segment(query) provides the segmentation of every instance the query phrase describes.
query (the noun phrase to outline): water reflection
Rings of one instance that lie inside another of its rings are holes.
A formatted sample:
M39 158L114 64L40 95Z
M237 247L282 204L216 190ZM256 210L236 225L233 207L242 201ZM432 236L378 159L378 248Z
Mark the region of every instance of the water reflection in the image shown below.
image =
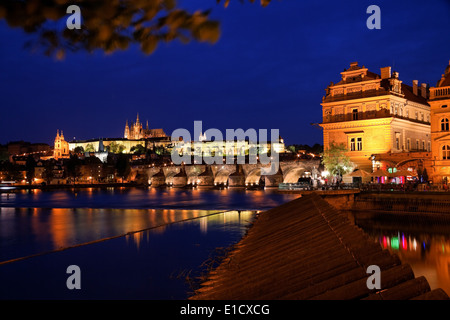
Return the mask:
M192 288L185 278L198 279L205 270L204 262L213 256L216 248L227 248L240 240L251 222L252 213L233 211L167 225L153 229L137 232L103 241L37 256L0 265L0 299L186 299ZM79 265L82 270L82 290L68 290L65 286L67 275L65 271L69 263ZM91 217L102 214L94 210ZM170 218L169 209L165 215ZM73 222L80 218L72 217ZM179 216L175 210L175 217ZM82 218L90 216L86 214Z
M413 233L400 231L374 230L366 230L382 247L398 255L401 261L410 265L414 272L416 277L422 275L426 277L432 289L441 288L448 294L450 294L450 234L443 235L428 233Z
M272 208L299 197L299 195L291 194L281 194L274 190L233 190L229 189L217 190L201 190L130 188L115 189L107 188L91 188L87 189L74 189L43 191L32 193L22 190L15 193L6 198L5 194L1 194L0 201L0 207L36 207L59 208L154 208L180 209L231 210L264 210Z
M131 233L129 236L136 240L141 238L133 238L139 236L136 231L152 228L157 233L164 233L166 226L176 222L194 220L200 218L199 223L201 232L206 234L211 226L219 226L224 231L232 231L231 228L239 227L239 221L247 222L252 219L254 212L250 211L236 211L217 214L222 211L206 210L144 209L129 209L55 208L51 209L41 208L0 208L0 261L4 261L48 251L74 246L80 244Z
M217 213L207 211L206 216L196 215L189 215L189 210L162 210L170 214L172 213L180 216L184 227L190 224L198 224L200 233L205 235L208 233L208 229L212 228L217 231L218 230L231 234L236 233L238 234L245 231L245 227L254 219L256 211L229 211ZM133 244L138 250L142 241L148 241L148 237L145 235L152 234L158 234L162 235L170 226L170 222L169 224L151 229L144 232L135 232L125 235L127 243Z

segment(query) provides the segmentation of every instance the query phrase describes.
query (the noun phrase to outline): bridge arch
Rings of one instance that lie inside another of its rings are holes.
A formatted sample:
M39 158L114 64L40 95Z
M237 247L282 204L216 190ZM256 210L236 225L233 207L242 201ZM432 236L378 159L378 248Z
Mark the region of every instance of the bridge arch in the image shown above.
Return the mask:
M166 174L166 176L165 181L167 185L169 185L173 184L174 176L178 174L178 172L176 171L168 171Z
M294 168L290 168L285 174L283 179L283 183L297 183L299 179L306 171L306 169L302 167L292 167Z
M220 169L216 174L214 180L214 184L217 185L224 184L222 185L228 184L228 179L231 173L233 173L226 169Z
M254 185L258 185L260 184L261 176L261 168L255 168L248 173L245 180L245 184L249 186Z

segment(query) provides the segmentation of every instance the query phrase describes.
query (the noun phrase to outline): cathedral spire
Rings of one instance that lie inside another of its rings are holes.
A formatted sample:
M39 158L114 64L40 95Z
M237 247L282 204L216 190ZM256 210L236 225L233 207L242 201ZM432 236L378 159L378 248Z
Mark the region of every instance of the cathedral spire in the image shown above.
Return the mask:
M130 132L128 122L128 120L126 120L126 124L124 132L124 138L127 139L129 138L129 134Z
M136 125L137 124L139 124L139 113L137 113Z
M146 130L150 130L149 129L148 119L146 122Z

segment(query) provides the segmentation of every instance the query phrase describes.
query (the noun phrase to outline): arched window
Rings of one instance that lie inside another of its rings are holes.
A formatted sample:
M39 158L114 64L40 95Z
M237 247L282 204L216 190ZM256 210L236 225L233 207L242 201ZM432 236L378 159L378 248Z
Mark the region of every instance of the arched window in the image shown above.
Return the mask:
M445 145L443 146L442 147L442 159L445 160L450 160L450 147L449 145Z
M443 118L441 121L441 131L449 131L449 122L448 118Z

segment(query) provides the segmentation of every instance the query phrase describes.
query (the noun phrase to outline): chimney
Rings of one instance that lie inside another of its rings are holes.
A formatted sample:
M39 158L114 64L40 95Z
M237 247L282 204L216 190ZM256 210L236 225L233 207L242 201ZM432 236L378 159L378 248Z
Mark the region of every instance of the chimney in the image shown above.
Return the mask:
M421 96L426 99L427 99L427 89L428 85L426 83L422 83L421 86Z
M418 80L413 80L413 91L414 95L416 95L417 97L418 93Z
M381 72L381 79L389 79L391 76L391 67L382 67L384 68L380 68Z

